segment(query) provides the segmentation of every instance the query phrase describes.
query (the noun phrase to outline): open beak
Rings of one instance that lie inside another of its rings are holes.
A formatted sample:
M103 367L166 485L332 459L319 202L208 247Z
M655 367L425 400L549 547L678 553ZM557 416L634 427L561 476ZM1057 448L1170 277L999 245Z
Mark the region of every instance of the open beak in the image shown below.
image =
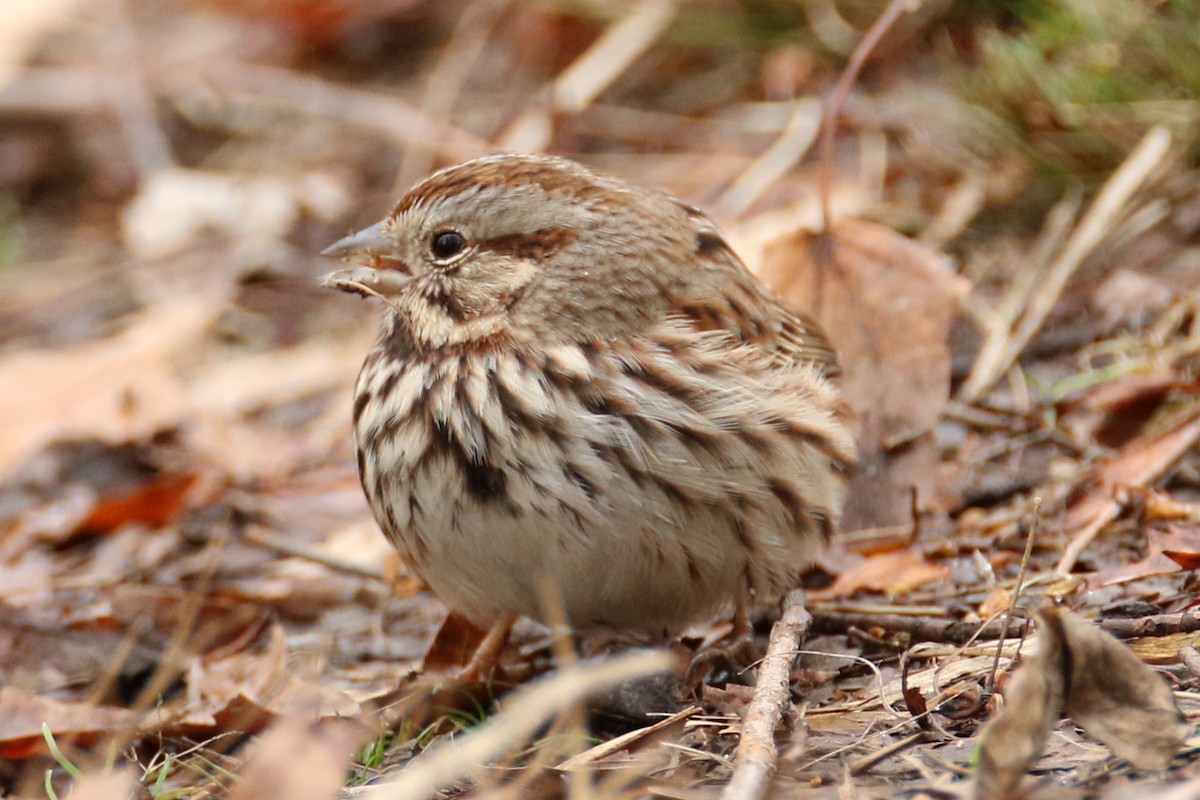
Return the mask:
M393 255L397 244L386 232L386 219L348 236L321 251L321 255L339 259L354 265L326 275L322 282L322 286L367 296L387 295L407 280L409 273L407 266Z

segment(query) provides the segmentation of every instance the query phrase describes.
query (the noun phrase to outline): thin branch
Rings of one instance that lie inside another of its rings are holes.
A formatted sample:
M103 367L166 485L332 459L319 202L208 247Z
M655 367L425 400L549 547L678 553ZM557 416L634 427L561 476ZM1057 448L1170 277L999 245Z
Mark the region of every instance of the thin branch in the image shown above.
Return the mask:
M776 769L777 755L775 740L775 728L790 704L790 673L800 642L804 638L812 619L805 607L803 590L797 588L784 598L782 615L772 628L767 651L759 669L754 695L742 724L741 735L735 756L733 776L722 794L723 800L757 800L767 796Z

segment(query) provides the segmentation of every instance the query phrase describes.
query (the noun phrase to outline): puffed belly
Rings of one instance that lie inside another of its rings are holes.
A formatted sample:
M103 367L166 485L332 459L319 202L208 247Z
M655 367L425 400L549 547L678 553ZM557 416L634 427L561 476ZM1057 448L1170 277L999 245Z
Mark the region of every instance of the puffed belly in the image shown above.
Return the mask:
M564 615L572 627L675 631L734 598L746 583L747 559L730 524L704 507L686 508L675 500L620 475L612 475L595 497L583 500L568 488L542 485L512 486L504 498L486 498L467 490L462 476L450 459L434 459L421 473L393 482L382 495L368 492L376 517L406 561L444 603L481 625L508 615L524 615L550 623Z

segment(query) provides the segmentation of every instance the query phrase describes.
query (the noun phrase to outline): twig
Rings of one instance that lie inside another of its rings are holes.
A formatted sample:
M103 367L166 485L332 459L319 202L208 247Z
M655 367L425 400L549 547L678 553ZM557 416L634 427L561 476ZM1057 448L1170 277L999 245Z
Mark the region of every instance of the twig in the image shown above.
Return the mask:
M928 740L930 736L926 731L922 730L898 740L858 760L850 766L850 775L861 775L886 759L907 749Z
M1040 522L1041 497L1035 497L1032 514L1033 518L1027 538L1022 560L1019 569L1016 584L1012 593L1009 606L1004 617L1002 632L998 641L991 671L986 686L994 689L996 676L999 667L999 663L1004 642L1008 636L1011 622L1016 611L1033 545L1038 533Z
M782 615L772 628L767 653L760 666L754 695L744 719L734 762L734 772L722 795L723 800L753 800L766 797L776 768L777 754L775 742L775 728L790 703L790 673L801 639L805 636L812 619L805 607L803 590L797 588L784 598Z
M880 628L891 633L907 634L912 640L962 645L973 639L993 640L999 637L1003 630L1003 624L999 620L986 624L957 620L926 617L825 611L813 609L814 630L823 633L840 633L852 628ZM1024 622L1015 631L1016 635L1024 635Z
M129 0L112 0L109 8L116 23L104 35L106 55L108 101L119 121L127 142L131 160L137 167L143 177L176 164L168 138L157 118L153 98L142 63L135 25L131 12Z
M832 217L831 202L833 175L833 149L837 121L851 88L861 72L868 58L902 14L919 6L919 0L892 0L864 35L855 48L845 68L827 97L818 146L819 156L819 176L823 232L829 232L832 228Z
M1100 628L1120 639L1128 639L1165 636L1180 633L1188 633L1200 631L1200 612L1190 611L1171 614L1154 615L1145 617L1128 619L1106 619L1099 621Z
M559 771L571 771L588 767L619 752L641 746L647 738L655 736L667 728L678 727L691 717L701 714L703 710L698 706L690 706L682 710L646 727L627 732L612 739L603 742L558 764L555 769Z

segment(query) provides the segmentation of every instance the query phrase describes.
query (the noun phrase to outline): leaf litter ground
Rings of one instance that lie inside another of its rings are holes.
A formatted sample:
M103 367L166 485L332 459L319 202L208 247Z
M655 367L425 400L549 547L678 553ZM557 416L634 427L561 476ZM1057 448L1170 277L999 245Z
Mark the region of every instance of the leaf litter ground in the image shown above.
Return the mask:
M374 307L318 289L321 247L383 212L398 191L436 165L495 149L549 149L678 193L713 211L746 261L790 300L820 317L843 353L847 399L858 414L863 459L842 537L807 579L811 627L787 682L790 702L775 736L777 796L963 796L982 721L997 714L991 675L1007 676L1035 607L1051 599L1121 639L1168 684L1188 721L1200 714L1194 567L1200 558L1199 185L1179 130L1125 132L1118 158L1064 191L988 130L945 84L972 56L904 46L948 35L965 42L991 21L942 11L918 17L878 54L842 116L831 196L838 225L819 236L818 170L805 155L819 121L818 97L842 61L837 45L785 15L770 22L788 35L770 39L733 3L707 11L643 1L610 18L524 2L348 4L330 1L233 4L51 4L2 35L20 58L0 72L4 195L12 200L0 240L12 253L0 281L0 789L18 796L148 797L266 796L717 797L729 780L756 673L718 663L686 694L674 669L727 632L727 618L696 626L664 662L615 642L566 643L527 623L506 655L502 680L467 697L430 676L461 661L474 637L424 591L375 530L356 481L348 433L350 385L374 333ZM1073 722L1052 717L1032 797L1150 797L1196 783L1191 739L1165 770L1137 771ZM763 653L778 608L755 612L756 650ZM1037 529L1019 597L1015 581L1033 527Z

